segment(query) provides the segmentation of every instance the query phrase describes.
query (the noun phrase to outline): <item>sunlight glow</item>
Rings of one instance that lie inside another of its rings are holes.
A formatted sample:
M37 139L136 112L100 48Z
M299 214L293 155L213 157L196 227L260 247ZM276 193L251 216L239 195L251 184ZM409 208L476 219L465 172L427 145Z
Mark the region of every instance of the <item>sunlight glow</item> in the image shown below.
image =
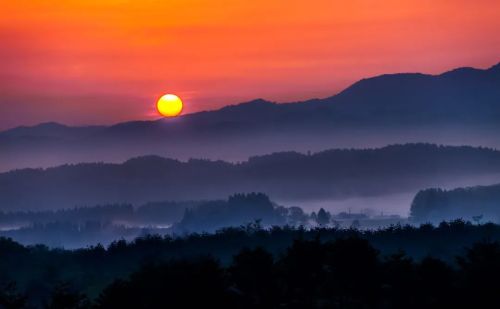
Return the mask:
M165 95L164 95L158 100L157 105L157 109L160 114L165 117L174 117L179 115L182 111L183 107L183 103L181 99L177 96L173 94L167 94Z

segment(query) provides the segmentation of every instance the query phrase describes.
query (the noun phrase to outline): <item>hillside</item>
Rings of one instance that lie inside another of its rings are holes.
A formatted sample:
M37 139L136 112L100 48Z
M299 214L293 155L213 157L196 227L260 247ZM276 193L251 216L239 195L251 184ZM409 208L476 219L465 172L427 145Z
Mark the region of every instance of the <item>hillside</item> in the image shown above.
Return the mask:
M210 159L243 160L250 156L285 150L304 151L316 151L327 148L361 147L378 147L392 143L425 142L495 147L500 146L496 133L500 125L500 64L487 69L460 68L438 75L429 75L413 73L383 75L359 81L338 94L327 98L284 104L278 104L261 99L222 108L218 110L188 114L175 119L162 119L155 121L138 121L121 123L109 126L71 127L53 123L47 123L32 127L22 127L0 132L0 172L23 167L44 167L70 163L101 161L119 162L131 157L152 154L181 159L187 159L201 153Z
M488 186L480 186L464 188L459 188L451 190L433 189L428 189L420 191L415 197L411 207L411 216L414 221L431 221L435 222L443 219L462 218L468 220L474 220L480 222L500 222L500 184Z
M382 195L402 192L416 192L423 188L448 185L464 180L471 182L476 178L486 175L500 175L500 151L482 148L442 146L427 144L404 144L375 149L337 149L308 154L285 152L253 157L247 161L236 163L195 159L181 161L154 156L138 157L119 164L97 163L86 163L43 169L22 169L0 174L0 210L53 209L101 204L124 203L141 204L154 201L220 199L237 192L263 192L278 202L283 199L299 201Z

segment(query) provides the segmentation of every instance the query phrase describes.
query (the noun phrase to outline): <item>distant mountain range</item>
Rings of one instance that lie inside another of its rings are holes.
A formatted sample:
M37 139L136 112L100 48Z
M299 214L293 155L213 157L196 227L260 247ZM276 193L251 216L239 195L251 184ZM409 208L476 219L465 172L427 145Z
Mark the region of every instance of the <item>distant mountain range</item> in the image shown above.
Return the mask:
M238 163L193 159L186 162L154 156L138 157L120 164L94 163L67 165L45 169L23 169L0 174L0 210L32 210L55 209L114 203L131 203L136 205L154 201L220 199L237 192L264 192L277 201L284 199L299 201L367 196L377 196L405 192L416 192L421 189L432 187L445 187L465 181L474 184L476 179L488 175L497 176L496 182L500 180L500 151L482 148L439 146L428 144L391 145L380 149L348 150L330 150L307 155L294 152L284 152L251 158L247 161Z
M338 94L324 99L315 99L302 102L278 104L260 99L215 110L185 115L174 119L127 122L109 126L71 127L55 123L46 123L31 127L20 127L0 132L0 171L23 167L39 167L86 161L122 161L133 156L154 154L183 159L202 156L214 159L241 160L253 155L285 150L312 151L336 147L378 147L386 144L422 141L451 144L465 144L498 147L500 143L496 133L500 125L500 63L488 69L460 68L438 75L428 75L415 73L383 75L359 81Z

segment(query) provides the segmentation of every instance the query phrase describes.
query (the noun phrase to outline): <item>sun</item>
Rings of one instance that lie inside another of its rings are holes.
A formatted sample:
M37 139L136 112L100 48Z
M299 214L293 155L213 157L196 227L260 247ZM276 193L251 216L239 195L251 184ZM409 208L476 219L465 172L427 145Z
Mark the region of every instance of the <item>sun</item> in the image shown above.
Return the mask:
M174 117L179 115L182 111L183 107L183 103L181 99L177 96L173 94L164 94L157 102L157 109L160 114L165 117Z

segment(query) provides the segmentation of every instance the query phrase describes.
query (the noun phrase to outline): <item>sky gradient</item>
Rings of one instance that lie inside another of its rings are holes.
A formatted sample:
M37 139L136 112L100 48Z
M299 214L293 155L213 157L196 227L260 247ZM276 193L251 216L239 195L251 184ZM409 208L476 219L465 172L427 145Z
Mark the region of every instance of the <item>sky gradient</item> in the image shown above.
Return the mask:
M151 0L122 1L114 0L22 0L3 2L0 23L0 130L18 126L54 121L72 125L117 123L121 121L158 118L154 101L164 93L175 93L184 100L185 113L216 108L228 104L260 98L283 102L333 95L358 79L384 73L409 72L439 73L460 66L488 67L500 61L500 0L390 0L386 1L370 0L339 1L335 0L256 0L252 1L184 0L155 1Z

